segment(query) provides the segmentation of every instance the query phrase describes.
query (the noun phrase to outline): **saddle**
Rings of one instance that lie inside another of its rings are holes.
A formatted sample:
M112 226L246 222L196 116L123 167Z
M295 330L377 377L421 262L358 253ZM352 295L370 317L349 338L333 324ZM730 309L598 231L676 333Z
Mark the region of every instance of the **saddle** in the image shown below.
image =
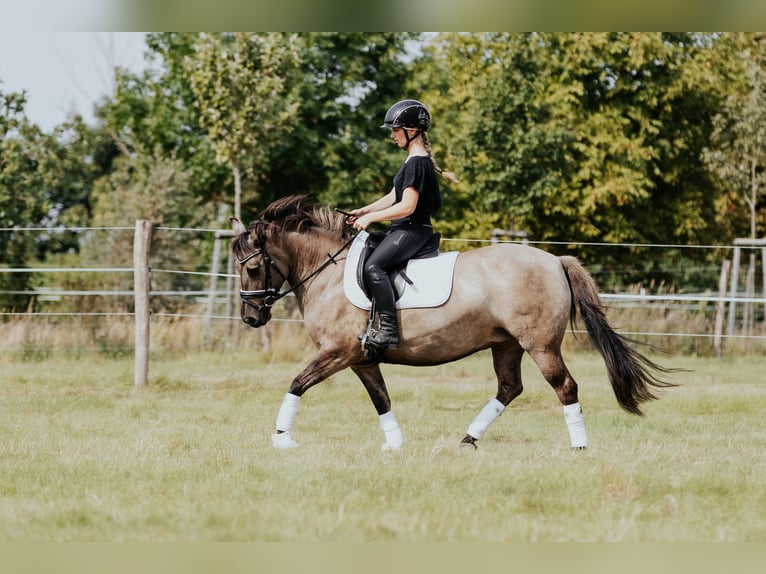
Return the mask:
M426 258L410 259L405 268L393 272L397 309L438 307L446 302L450 296L453 282L453 273L459 251L438 252L438 233L417 255L425 254ZM371 309L371 298L365 292L362 277L363 261L369 253L366 242L369 234L365 231L361 231L351 245L344 265L343 286L344 294L352 304L358 308L367 310Z
M383 240L386 234L383 232L371 232L366 239L360 254L356 272L357 280L358 284L367 298L372 298L364 278L364 266L368 258ZM405 283L409 285L413 285L413 281L407 276L406 271L409 260L403 263L400 267L389 272L388 277L394 288L395 298L398 302L404 291ZM433 233L426 243L409 259L411 260L432 258L438 256L441 237L441 233Z

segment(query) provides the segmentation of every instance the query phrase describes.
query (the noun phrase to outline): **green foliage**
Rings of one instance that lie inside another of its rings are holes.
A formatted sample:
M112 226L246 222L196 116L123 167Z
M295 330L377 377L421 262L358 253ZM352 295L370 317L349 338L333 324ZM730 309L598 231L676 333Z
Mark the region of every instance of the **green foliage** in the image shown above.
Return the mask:
M76 233L57 230L60 225L76 226L89 223L90 214L90 193L92 184L108 167L109 162L99 150L103 150L103 143L77 116L50 134L43 133L39 127L29 122L24 114L26 94L0 94L0 262L12 267L26 267L31 259L42 260L49 254L79 249ZM30 273L0 274L0 290L21 292L29 290L35 280ZM0 309L11 311L27 310L31 302L28 295L21 293L4 294L0 300ZM40 227L49 229L44 233L36 235L23 230L31 227Z
M230 171L216 162L212 144L200 124L198 112L194 105L189 80L181 64L192 49L189 35L167 34L148 36L148 45L154 49L159 68L152 66L139 76L117 69L115 95L103 103L98 113L104 128L125 157L134 154L148 154L157 158L170 157L182 161L183 170L189 173L189 192L201 201L215 201L220 200Z
M525 230L536 241L645 244L727 244L735 237L766 232L762 197L763 159L756 157L754 178L742 167L761 150L763 37L757 34L643 33L515 33L457 34L359 33L243 34L156 33L147 35L147 70L138 75L115 69L115 92L100 103L97 126L86 126L77 119L47 135L24 119L24 94L0 94L0 124L3 169L0 175L0 225L77 225L108 219L140 213L169 225L223 227L240 188L244 220L278 197L307 192L327 203L352 209L386 193L402 156L379 127L387 106L403 97L418 97L430 107L434 123L429 133L438 162L460 176L460 183L443 185L444 204L436 222L446 237L487 238L493 228ZM625 282L680 281L659 270L672 258L686 267L714 268L717 263L709 250L689 250L683 258L637 247L604 251L585 246L566 250ZM2 257L21 263L34 256L79 249L76 238L53 232L31 243L14 232L1 236ZM109 200L149 193L158 184L158 195L145 203ZM708 287L716 281L706 273Z
M718 190L700 157L710 138L711 124L701 119L714 117L732 85L720 81L727 73L718 38L712 35L643 33L564 34L558 33L502 34L442 34L428 48L436 65L430 72L435 117L447 119L444 135L450 164L459 165L464 182L459 188L463 201L449 213L452 220L465 218L467 211L481 211L493 215L500 227L528 230L532 239L592 242L709 244L723 239L715 213ZM610 266L636 266L648 254L635 248L601 263ZM590 263L603 256L586 247L575 253Z
M729 227L739 231L739 235L755 238L766 233L766 217L758 218L760 199L766 187L766 87L766 73L763 68L766 63L766 44L761 37L755 43L742 35L732 35L731 41L727 46L730 50L731 58L727 60L733 66L738 66L742 84L739 90L730 94L719 112L713 118L712 124L714 129L710 139L710 147L705 149L704 159L719 181L722 197L728 199L730 205L741 207L721 214L728 219L733 212L739 217L729 222ZM741 223L746 221L750 223L746 226Z
M235 182L234 216L240 218L241 192L241 176L248 178L255 193L262 187L262 176L267 169L272 148L281 145L280 139L293 128L300 102L295 96L296 77L294 73L300 59L300 44L298 35L277 33L233 33L229 34L201 34L195 43L194 57L186 60L186 67L201 126L205 130L216 153L216 160L232 169Z
M215 217L215 205L202 203L191 194L190 175L183 167L183 160L171 157L164 157L158 149L152 154L118 158L115 169L108 178L102 178L94 188L95 204L93 223L98 227L132 227L137 219L149 219L155 226L172 228L153 234L150 254L152 266L161 269L208 270L211 242L202 239L209 239L209 234L187 232L176 228L201 226ZM111 233L104 236L89 235L83 241L83 250L91 261L109 262L109 266L129 267L133 265L133 233ZM202 278L198 277L191 279L182 275L157 273L152 277L152 287L156 290L172 290L182 288L203 288ZM154 296L152 303L156 310L174 313L183 302L177 299ZM112 281L111 288L127 290L132 289L133 279L132 275L123 275ZM125 305L132 309L132 297L125 297Z
M295 193L311 193L332 204L355 206L385 191L401 158L389 145L379 124L387 106L402 95L410 71L406 50L412 34L308 33L295 37L283 34L205 35L186 33L149 34L148 43L150 56L157 65L138 77L119 72L116 96L101 107L101 114L107 126L130 152L137 148L162 151L183 160L193 193L206 201L232 203L232 165L215 162L236 155L242 172L243 213L255 213L276 198ZM279 105L287 115L282 131L271 130ZM271 116L259 115L264 92L273 106ZM279 97L270 97L265 88L274 87ZM228 60L215 57L225 49ZM232 129L236 121L245 128Z
M410 95L412 65L406 50L415 36L401 33L314 33L307 36L309 58L306 62L303 101L305 106L301 124L314 133L308 140L296 139L290 148L308 159L314 181L306 181L306 188L296 179L288 193L303 189L314 193L324 202L349 208L360 206L388 192L392 185L392 178L403 158L388 138L388 132L380 127L386 111L391 104ZM315 142L315 146L305 144Z

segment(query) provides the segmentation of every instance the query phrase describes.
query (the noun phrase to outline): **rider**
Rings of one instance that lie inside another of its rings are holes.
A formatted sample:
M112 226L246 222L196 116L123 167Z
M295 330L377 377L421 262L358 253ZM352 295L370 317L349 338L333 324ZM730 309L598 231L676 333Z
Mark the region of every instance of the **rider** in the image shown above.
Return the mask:
M388 277L388 272L397 269L409 259L429 240L433 233L430 217L441 207L441 196L435 172L439 173L449 182L458 181L454 174L443 170L433 159L429 140L426 132L430 125L430 113L420 101L408 99L397 102L388 109L382 127L391 129L391 137L396 145L407 152L407 156L393 179L393 188L385 196L366 206L352 211L348 222L357 229L364 230L373 222L391 221L392 225L379 245L368 258L363 271L365 280L378 312L380 329L366 340L368 344L381 349L398 349L399 336L395 305L394 289Z

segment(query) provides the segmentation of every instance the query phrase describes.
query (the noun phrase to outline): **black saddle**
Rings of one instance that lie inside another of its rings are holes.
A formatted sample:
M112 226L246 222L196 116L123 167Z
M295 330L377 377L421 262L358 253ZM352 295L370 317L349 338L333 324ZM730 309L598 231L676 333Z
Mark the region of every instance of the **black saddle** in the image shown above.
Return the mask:
M370 232L366 240L364 248L361 251L359 261L357 267L357 280L360 287L366 296L371 300L371 295L364 279L364 266L366 261L375 249L382 241L386 234L383 232ZM439 256L439 247L441 239L441 233L433 233L426 243L410 258L410 260L431 258ZM404 291L404 287L396 278L401 277L408 284L414 284L406 274L407 260L400 268L390 271L388 274L389 279L394 288L396 300L400 299Z

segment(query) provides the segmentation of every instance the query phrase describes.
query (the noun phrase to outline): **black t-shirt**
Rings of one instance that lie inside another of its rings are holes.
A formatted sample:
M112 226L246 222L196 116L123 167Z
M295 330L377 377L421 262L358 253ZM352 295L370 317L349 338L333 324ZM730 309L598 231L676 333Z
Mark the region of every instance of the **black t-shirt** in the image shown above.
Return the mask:
M404 188L412 187L419 192L418 202L414 212L410 216L411 222L419 224L430 224L430 216L441 207L441 197L438 183L431 159L427 156L412 156L403 163L393 180L396 199L396 204L402 200Z

